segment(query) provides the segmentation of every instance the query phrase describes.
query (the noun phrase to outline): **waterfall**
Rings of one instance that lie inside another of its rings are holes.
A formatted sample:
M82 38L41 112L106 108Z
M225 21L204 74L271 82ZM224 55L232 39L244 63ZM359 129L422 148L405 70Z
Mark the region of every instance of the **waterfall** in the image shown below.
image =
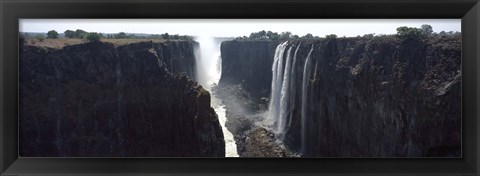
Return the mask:
M297 56L298 51L301 45L301 43L300 43L295 50L293 58L293 62L291 68L290 75L290 79L293 79L290 84L290 94L290 98L289 98L291 105L289 109L290 111L287 126L284 130L288 130L291 125L293 115L292 110L295 106L296 87L296 81L295 83L296 76L295 72Z
M291 52L294 47L293 45L287 48L288 42L285 42L278 45L275 51L274 60L272 67L272 80L270 101L268 115L269 124L273 124L273 128L279 140L283 141L285 133L290 127L292 121L293 115L292 111L295 106L296 86L296 72L297 56L301 43L297 45L292 58L291 56ZM314 46L312 45L303 65L303 69L301 93L301 122L300 126L301 140L300 152L304 153L306 149L307 138L306 134L307 130L307 117L312 114L306 114L310 111L308 102L309 94L309 85L311 73L311 56Z
M310 76L311 72L310 67L311 54L313 50L313 44L311 48L311 49L306 58L303 70L302 88L302 92L301 113L301 152L304 153L306 152L307 138L306 134L307 130L307 120L308 114L307 116L308 110L308 105L307 101L308 95L308 88L310 80Z
M199 43L199 48L195 48L195 56L197 64L197 73L196 73L199 84L211 93L213 86L217 85L219 80L221 76L221 62L220 43L215 41L213 37L201 36L194 39ZM233 134L227 129L225 125L226 121L226 110L220 99L213 94L211 94L211 105L214 109L218 117L222 130L224 136L225 144L225 153L226 157L239 157L237 150Z
M201 36L194 39L199 43L199 48L196 48L195 52L197 64L197 81L206 89L210 92L213 85L218 84L221 74L221 67L220 48L220 44L216 43L212 37Z
M288 43L285 42L277 46L275 53L274 60L272 67L272 91L270 99L271 99L269 106L269 119L272 121L273 127L278 139L283 140L285 133L289 128L291 124L292 110L294 106L295 84L294 80L291 80L295 78L295 66L297 58L298 48L299 50L300 45L287 47ZM292 58L292 51L295 46L295 51ZM285 50L287 51L285 56Z
M280 114L278 118L277 128L280 133L283 137L285 126L286 114L290 113L289 112L289 102L287 102L289 99L290 76L291 66L291 53L292 47L290 47L287 52L286 60L283 73L283 79L280 94L281 94L280 101Z
M280 105L281 87L283 80L283 68L282 70L283 64L284 52L286 47L287 47L288 42L284 42L277 46L275 52L274 58L274 62L272 66L272 76L271 93L268 111L268 123L272 123L274 124L279 121L278 120L280 115Z

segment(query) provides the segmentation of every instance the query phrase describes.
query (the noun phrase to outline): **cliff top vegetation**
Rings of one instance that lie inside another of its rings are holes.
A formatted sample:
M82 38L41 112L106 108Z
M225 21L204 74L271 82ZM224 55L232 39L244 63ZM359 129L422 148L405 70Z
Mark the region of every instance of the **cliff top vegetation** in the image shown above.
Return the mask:
M67 46L85 43L89 42L98 41L110 43L117 45L125 45L133 43L149 41L155 42L176 41L193 41L193 36L181 35L177 34L171 35L167 33L161 34L141 34L120 32L115 34L109 34L93 32L88 32L80 29L74 30L67 30L62 33L58 33L57 31L53 30L48 31L46 34L42 33L20 33L20 40L23 44L41 47L58 49Z
M403 26L397 28L397 34L390 34L388 35L371 33L373 34L365 34L362 36L358 35L357 38L367 38L382 37L387 36L396 37L403 40L410 39L418 39L423 40L430 36L441 36L456 35L460 35L460 33L451 31L449 32L442 31L438 33L433 32L432 25L424 24L419 28ZM248 37L246 36L237 37L233 40L251 41L268 40L278 41L293 40L304 40L325 39L329 39L338 38L337 34L330 34L323 37L315 36L309 33L303 36L295 35L288 31L279 33L275 32L262 30L263 31L253 32ZM344 36L340 38L348 38ZM355 38L353 37L347 37L350 38Z

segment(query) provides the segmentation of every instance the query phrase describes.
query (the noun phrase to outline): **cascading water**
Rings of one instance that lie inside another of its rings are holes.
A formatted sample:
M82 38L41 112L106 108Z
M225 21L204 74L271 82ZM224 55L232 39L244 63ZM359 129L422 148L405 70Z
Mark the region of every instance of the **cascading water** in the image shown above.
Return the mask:
M307 123L306 123L308 115L308 104L307 99L309 94L308 93L308 86L309 86L311 70L310 71L311 54L313 50L313 44L311 48L311 49L307 56L304 66L303 70L302 89L302 99L301 106L302 110L301 111L301 152L304 153L306 152L307 140L306 134L307 128Z
M268 116L268 123L272 123L274 124L277 122L280 115L280 103L281 91L281 87L283 80L281 77L283 76L282 71L283 73L282 65L283 67L283 60L285 48L287 47L288 42L285 42L279 45L278 45L275 51L274 60L274 62L272 66L272 76L271 93L269 105Z
M218 82L221 76L221 62L220 43L215 41L213 37L201 36L194 39L199 43L199 48L196 48L195 54L197 61L197 80L204 88L210 92L212 91L212 87L218 84ZM233 135L225 126L226 120L226 113L225 106L221 102L216 96L212 94L211 97L212 106L217 114L221 125L224 136L225 143L226 157L238 157L237 149Z
M287 52L286 60L283 73L283 79L280 94L281 94L280 103L280 113L277 125L278 132L282 132L282 139L285 129L285 119L287 113L288 115L289 111L289 101L288 103L289 97L290 78L291 64L291 53L292 47L290 47Z
M295 51L292 58L292 51L295 46L290 46L287 50L288 42L285 42L277 46L274 57L274 62L272 66L272 87L271 100L269 106L269 116L270 124L273 124L273 127L278 139L283 140L286 131L289 127L291 123L291 117L294 101L294 99L291 94L295 94L294 89L294 82L292 82L292 77L294 77L296 59L298 51L300 45L296 45ZM286 55L284 54L287 49Z
M278 45L275 51L274 60L272 67L272 84L270 101L268 113L268 124L272 125L278 139L283 141L285 133L289 128L291 124L293 114L292 111L295 106L296 84L295 86L296 72L297 56L301 43L296 46L289 46L287 41ZM301 147L300 152L306 152L306 134L307 126L306 124L309 110L308 107L309 89L308 89L311 73L311 54L313 50L313 44L305 60L303 67L301 94ZM295 51L292 58L291 55L291 51L295 47Z
M290 97L289 101L291 102L291 107L289 108L294 109L295 107L295 102L296 90L295 92L296 86L295 81L292 81L289 88L290 88ZM294 53L292 67L291 65L291 70L290 74L291 74L290 78L293 79L297 78L296 77L296 71L295 66L296 66L298 50L299 50L301 43L297 46L297 47ZM290 115L288 119L288 123L287 126L289 127L291 126L292 118L293 113L290 113ZM284 129L287 130L288 130L288 128Z

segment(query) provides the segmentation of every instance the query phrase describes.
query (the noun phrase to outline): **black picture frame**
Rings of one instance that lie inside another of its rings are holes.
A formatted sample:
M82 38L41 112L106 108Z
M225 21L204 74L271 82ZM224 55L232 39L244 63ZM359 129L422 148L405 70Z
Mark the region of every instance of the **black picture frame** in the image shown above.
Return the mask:
M479 175L480 164L479 159L479 106L480 96L479 92L480 44L480 4L478 0L327 0L301 0L297 1L263 0L182 0L178 1L170 0L124 0L37 0L0 0L1 45L0 50L0 168L1 175L201 175L428 175ZM61 158L18 158L18 134L17 130L18 106L18 23L20 18L190 18L356 18L462 18L462 84L462 109L462 158L334 158L304 159L300 158L272 159L212 158Z

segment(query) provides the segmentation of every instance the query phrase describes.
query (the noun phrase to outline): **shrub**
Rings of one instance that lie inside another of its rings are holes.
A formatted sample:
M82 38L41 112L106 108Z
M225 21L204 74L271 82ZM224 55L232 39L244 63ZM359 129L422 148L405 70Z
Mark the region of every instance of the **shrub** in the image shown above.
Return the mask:
M91 42L95 41L99 41L101 37L101 36L100 34L95 32L90 32L92 33L87 33L85 38L89 41Z
M76 35L75 31L70 30L66 30L64 33L65 37L68 38L75 38L75 33Z
M166 34L161 34L161 37L164 39L169 39L170 37L168 33L164 33Z
M425 24L424 23L421 27L422 31L427 35L431 35L433 33L433 29L431 25Z
M301 38L306 39L313 39L314 37L312 34L308 33L307 34L301 37Z
M116 39L127 38L127 36L125 32L119 32L119 33L115 35L115 37Z
M58 38L58 32L54 30L51 30L47 32L47 38L52 38L53 39Z
M42 35L38 35L35 37L38 41L43 42L43 41L45 37Z
M75 38L83 39L87 33L87 32L80 29L77 29L75 32Z
M427 38L427 33L424 32L424 30L417 28L412 28L404 26L397 28L397 37L398 37L403 40L410 39L417 39L422 40L426 38Z
M329 39L333 39L337 38L337 35L333 34L329 34L331 35L326 35L325 38Z

